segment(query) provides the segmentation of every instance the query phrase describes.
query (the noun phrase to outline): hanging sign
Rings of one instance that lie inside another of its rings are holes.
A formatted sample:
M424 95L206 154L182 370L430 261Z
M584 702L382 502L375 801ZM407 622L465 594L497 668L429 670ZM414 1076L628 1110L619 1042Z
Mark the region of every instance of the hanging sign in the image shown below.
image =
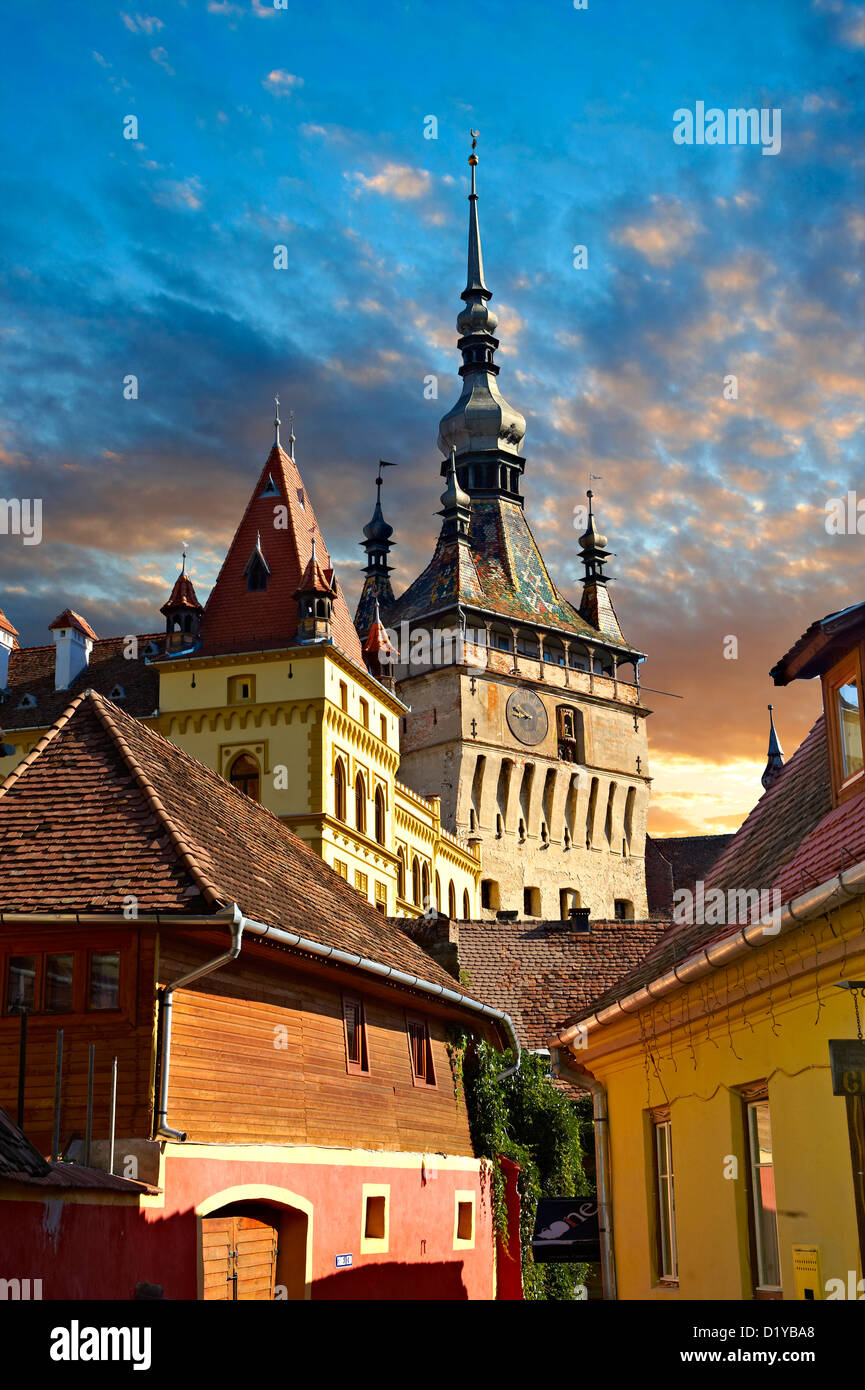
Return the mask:
M833 1094L839 1096L865 1096L865 1040L846 1040L829 1040L830 1062L833 1090Z
M569 1262L600 1262L599 1205L595 1197L539 1198L532 1242L533 1257L536 1262L564 1261Z

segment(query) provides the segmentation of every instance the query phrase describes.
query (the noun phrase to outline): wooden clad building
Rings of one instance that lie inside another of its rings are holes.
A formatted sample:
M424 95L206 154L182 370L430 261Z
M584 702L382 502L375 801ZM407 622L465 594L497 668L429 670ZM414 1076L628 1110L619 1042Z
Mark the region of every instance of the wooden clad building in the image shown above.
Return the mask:
M75 1192L46 1223L46 1195L22 1179L0 1183L7 1257L43 1281L43 1297L130 1297L140 1284L159 1285L167 1298L493 1298L495 1253L482 1162L473 1155L464 1101L451 1073L447 1029L467 1023L494 1040L513 1038L508 1018L464 996L458 982L391 921L366 902L279 819L111 702L89 691L77 698L0 790L0 1105L13 1116L19 1103L19 1039L27 1013L22 1129L41 1154L52 1158L57 1034L64 1032L58 1152L79 1162L85 1159L90 1046L95 1060L89 1163L142 1186L141 1190ZM109 1112L113 1058L117 1059L115 1142L110 1154Z

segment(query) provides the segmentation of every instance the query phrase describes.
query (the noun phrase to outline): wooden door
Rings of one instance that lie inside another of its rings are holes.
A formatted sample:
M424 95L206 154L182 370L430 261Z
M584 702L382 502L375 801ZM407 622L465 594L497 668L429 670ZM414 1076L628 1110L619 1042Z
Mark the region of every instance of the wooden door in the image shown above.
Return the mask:
M202 1218L202 1243L204 1270L204 1299L228 1301L250 1300L271 1301L274 1295L277 1254L277 1231L273 1224L250 1216L234 1214Z

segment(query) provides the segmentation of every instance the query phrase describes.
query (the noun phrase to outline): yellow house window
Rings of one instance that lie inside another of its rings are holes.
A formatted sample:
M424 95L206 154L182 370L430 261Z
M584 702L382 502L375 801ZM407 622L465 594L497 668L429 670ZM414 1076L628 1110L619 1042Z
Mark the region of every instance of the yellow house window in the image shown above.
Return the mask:
M368 875L359 870L355 870L355 888L365 896L368 892Z
M387 887L385 883L376 880L375 885L375 905L378 911L384 915L387 915Z
M255 684L256 677L252 675L232 676L228 681L228 704L253 703L256 697Z
M359 702L360 706L360 715L362 724L365 728L369 728L369 704L365 699L361 698Z
M333 867L336 873L340 875L344 880L348 881L348 867L346 862L340 859L334 859L333 863Z

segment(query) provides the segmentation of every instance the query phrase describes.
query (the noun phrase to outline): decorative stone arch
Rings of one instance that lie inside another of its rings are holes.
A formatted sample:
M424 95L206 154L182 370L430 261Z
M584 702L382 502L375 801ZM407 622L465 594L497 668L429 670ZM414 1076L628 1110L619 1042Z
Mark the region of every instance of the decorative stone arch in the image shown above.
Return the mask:
M310 1300L313 1271L313 1202L299 1194L275 1185L250 1183L226 1188L204 1199L195 1206L196 1229L197 1295L199 1300L203 1300L204 1284L203 1251L203 1220L208 1216L215 1216L224 1209L241 1204L263 1204L272 1209L279 1234L279 1254L276 1273L276 1284L285 1286L291 1301Z

